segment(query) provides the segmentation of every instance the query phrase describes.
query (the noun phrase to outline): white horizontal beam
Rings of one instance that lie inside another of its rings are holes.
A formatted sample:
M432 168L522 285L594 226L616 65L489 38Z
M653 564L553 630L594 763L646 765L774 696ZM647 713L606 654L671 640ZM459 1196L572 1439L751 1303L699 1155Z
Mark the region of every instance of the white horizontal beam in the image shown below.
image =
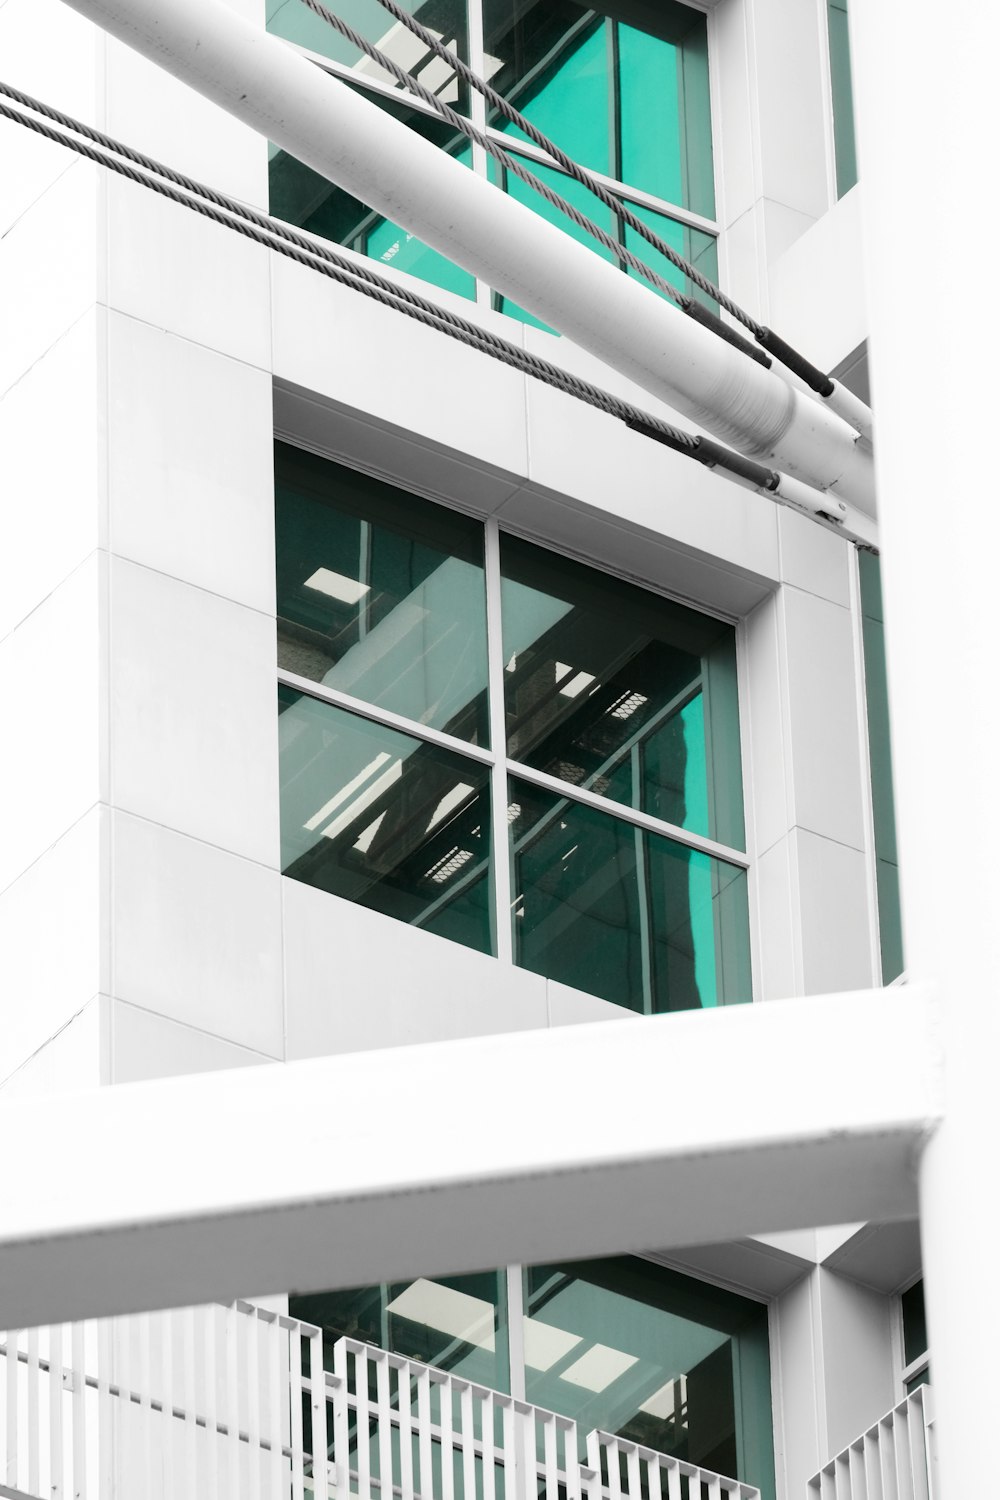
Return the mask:
M318 172L514 300L722 440L874 514L871 448L825 404L802 394L774 372L759 365L443 151L218 0L69 0L74 8Z
M240 1294L328 1288L490 1266L658 1248L820 1223L912 1216L916 1211L915 1158L938 1115L936 1056L928 1040L932 1003L925 991L902 988L424 1045L95 1090L34 1105L0 1109L0 1138L6 1141L0 1245L0 1327L226 1299Z

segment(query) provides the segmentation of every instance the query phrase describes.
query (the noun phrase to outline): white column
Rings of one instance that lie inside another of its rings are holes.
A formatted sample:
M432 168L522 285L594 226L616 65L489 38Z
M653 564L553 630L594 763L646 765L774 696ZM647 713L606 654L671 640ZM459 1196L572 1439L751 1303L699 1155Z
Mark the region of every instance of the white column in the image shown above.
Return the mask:
M934 979L941 994L940 1038L945 1054L946 1119L922 1157L920 1179L933 1378L938 1394L942 1496L957 1500L982 1486L979 1453L994 1420L992 1355L1000 1328L993 1286L1000 1215L996 1081L1000 1023L996 991L1000 972L1000 865L994 852L1000 827L998 658L996 476L992 450L996 425L995 362L1000 323L992 280L975 276L967 254L958 255L958 213L991 197L991 143L995 139L997 19L991 7L969 7L957 25L901 0L864 0L851 13L869 273L874 404L878 415L878 462L907 963L913 977ZM971 259L989 265L991 233L985 226ZM928 209L934 198L947 206L935 216Z

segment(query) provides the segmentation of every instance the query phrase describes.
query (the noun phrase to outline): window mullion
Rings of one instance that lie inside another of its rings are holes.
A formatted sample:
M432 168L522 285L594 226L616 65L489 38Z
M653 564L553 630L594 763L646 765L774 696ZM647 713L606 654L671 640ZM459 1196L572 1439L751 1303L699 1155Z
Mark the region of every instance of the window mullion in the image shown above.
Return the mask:
M482 0L467 0L467 30L470 69L480 78L486 77ZM486 127L486 100L477 90L471 89L468 108L472 122L482 133ZM471 150L472 169L477 176L488 177L488 157L483 147L474 141ZM492 290L478 277L476 283L476 304L488 308L492 305Z
M501 587L499 528L496 519L488 519L485 531L485 565L487 616L487 649L490 743L494 758L491 776L492 842L494 877L495 948L497 957L508 964L513 962L512 925L510 915L512 896L510 849L507 819L508 797L506 761L506 726L503 647L500 607Z

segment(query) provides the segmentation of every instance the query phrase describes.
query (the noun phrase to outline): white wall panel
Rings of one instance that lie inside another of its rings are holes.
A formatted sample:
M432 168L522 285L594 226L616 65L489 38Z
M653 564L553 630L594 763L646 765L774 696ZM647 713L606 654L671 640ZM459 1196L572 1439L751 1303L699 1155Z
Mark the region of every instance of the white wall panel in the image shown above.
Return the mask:
M797 880L801 929L802 977L804 994L818 994L864 988L877 982L873 972L865 854L800 828L794 835L794 867Z
M125 813L114 812L112 829L114 950L113 995L278 1059L282 1056L280 877L259 865Z
M44 1096L96 1087L108 1080L106 1037L105 998L96 994L67 1024L0 1084L0 1104L33 1103Z
M509 967L455 943L369 911L290 879L282 879L288 1058L293 1059L419 1042L542 1028L547 1025L546 981L540 976Z
M98 289L97 168L79 159L56 180L0 240L0 285L5 286L3 338L0 342L0 396L7 391L96 302Z
M108 315L109 544L114 553L268 614L274 611L274 504L271 427L272 392L270 378L262 371L114 311Z
M783 580L799 589L815 594L845 608L850 608L850 588L849 567L853 553L853 547L834 533L788 508L779 507L777 512Z
M552 980L546 980L548 1011L548 1022L550 1026L570 1025L593 1021L626 1019L634 1013L599 997L588 994Z
M124 178L114 177L107 182L108 210L107 300L110 307L261 368L270 368L270 341L267 251L261 246Z
M855 187L770 265L771 309L775 327L824 369L832 369L864 340L868 332L861 236L861 188Z
M795 881L797 867L793 862L793 835L789 834L779 839L758 859L755 872L759 929L758 993L761 999L770 1000L788 998L801 992L801 939L798 910L799 894Z
M101 493L97 381L101 366L102 312L93 306L0 399L0 449L3 479L3 543L0 547L0 640L92 554L100 541Z
M119 1000L111 1000L110 1005L113 1042L113 1083L124 1083L192 1073L216 1071L231 1067L252 1066L272 1062L271 1058L195 1027Z
M95 805L0 895L0 952L3 956L3 983L0 989L0 1079L4 1078L47 1042L107 984L108 935L106 929L108 881L104 828L107 811Z
M274 619L124 559L111 558L111 685L112 801L119 807L275 868L278 854L278 787Z
M0 644L0 699L6 707L5 733L0 738L0 891L9 884L103 796L100 748L103 683L99 650L103 566L99 553L93 553Z
M274 373L281 378L366 412L376 419L419 433L424 440L459 449L471 458L521 476L527 472L523 375L315 273L281 256L272 257L274 313ZM518 343L521 339L517 323L409 278L400 278L424 294Z

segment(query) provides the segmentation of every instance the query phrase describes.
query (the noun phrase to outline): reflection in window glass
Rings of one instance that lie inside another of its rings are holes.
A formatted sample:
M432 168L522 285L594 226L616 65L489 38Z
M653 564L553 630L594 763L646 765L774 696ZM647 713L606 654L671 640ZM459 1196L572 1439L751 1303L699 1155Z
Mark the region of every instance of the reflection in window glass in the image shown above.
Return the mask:
M508 753L510 758L733 847L742 849L745 837L742 796L734 630L731 626L505 534L501 543L503 646Z
M630 204L631 210L671 248L680 254L708 279L718 285L718 245L715 237L638 205ZM662 278L686 294L695 297L713 312L719 312L718 303L688 278L631 226L624 225L624 245ZM627 273L649 285L639 274L630 268ZM653 288L657 295L666 295Z
M847 193L858 181L857 170L847 0L828 0L830 63L833 106L837 189L838 198Z
M332 1344L344 1336L420 1361L497 1390L509 1391L508 1345L505 1273L490 1271L461 1276L428 1278L289 1298L289 1315L324 1328L324 1366L332 1370Z
M527 1400L575 1418L581 1435L598 1428L758 1486L767 1497L774 1491L767 1320L765 1307L638 1259L620 1258L526 1269L524 1336Z
M514 888L513 917L515 963L537 973L645 1014L750 1001L746 871L519 780L510 780L509 811Z
M336 13L401 67L418 77L425 87L456 108L467 109L467 91L444 62L426 49L422 42L394 19L374 0L337 0ZM266 28L270 32L352 69L360 79L368 79L398 87L395 79L357 49L298 0L266 0ZM468 61L466 16L464 0L412 0L404 7L464 60Z
M495 951L491 930L489 772L474 762L281 686L279 690L279 734L282 872L305 883L489 954Z
M472 742L487 740L485 599L482 525L419 500L388 485L280 443L276 447L276 502L277 596L279 665L284 669Z
M271 145L269 149L269 210L277 218L469 299L475 296L475 277L411 234L397 226L284 151ZM464 137L456 137L450 126L399 103L368 95L375 102L468 167L471 163L471 147Z
M662 0L654 7L646 7L643 31L622 23L617 29L617 50L620 75L620 179L711 219L715 214L714 176L709 89L707 30L705 14L686 6Z

